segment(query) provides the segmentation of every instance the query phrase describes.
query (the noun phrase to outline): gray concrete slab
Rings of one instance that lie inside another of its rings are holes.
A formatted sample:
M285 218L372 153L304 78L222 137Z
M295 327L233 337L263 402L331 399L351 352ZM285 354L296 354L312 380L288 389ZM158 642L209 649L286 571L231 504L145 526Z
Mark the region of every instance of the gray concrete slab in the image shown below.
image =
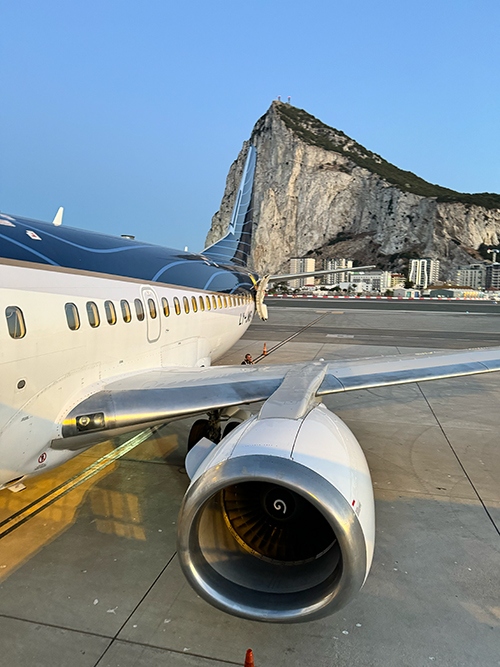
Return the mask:
M72 513L64 504L66 496L29 522L26 530L18 529L0 541L0 564L10 567L10 576L5 576L0 584L0 613L41 623L112 636L118 630L173 555L176 547L176 522L181 500L187 486L187 477L174 466L143 463L121 460L114 468L89 487ZM25 558L12 566L13 553L19 556L17 540L33 542L37 547L26 552ZM59 513L64 518L55 531L46 529L52 515Z
M1 664L5 666L20 667L84 667L94 667L102 654L110 643L110 639L45 625L26 622L22 620L0 616L0 632Z
M324 397L323 401L327 407L340 416L343 420L372 422L435 425L436 421L418 387L414 384L398 387L387 387L343 393Z
M245 650L242 657L237 663L230 663L212 659L207 659L199 656L193 655L186 651L181 653L142 645L137 645L121 641L115 641L99 663L99 667L192 667L214 667L234 664L243 665L245 657Z
M477 432L473 429L451 427L447 426L445 430L445 434L463 465L473 484L485 502L500 503L500 447L498 434L495 430Z
M446 498L477 500L477 495L468 480L438 425L431 426L400 422L396 423L344 420L363 447L371 472L375 489L385 489L408 493L420 497L430 495Z
M433 382L426 382L419 384L422 390L436 416L444 428L452 427L478 431L498 431L499 426L500 384L499 373L459 378L455 378Z

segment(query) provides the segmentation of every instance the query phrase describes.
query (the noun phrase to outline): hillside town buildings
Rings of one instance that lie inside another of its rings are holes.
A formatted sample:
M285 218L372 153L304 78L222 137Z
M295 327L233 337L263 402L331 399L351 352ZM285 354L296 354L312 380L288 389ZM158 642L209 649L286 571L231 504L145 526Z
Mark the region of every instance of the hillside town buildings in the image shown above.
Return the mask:
M293 289L307 288L311 290L320 285L322 289L334 287L345 292L391 294L399 296L408 292L409 287L405 285L408 280L412 282L419 294L425 289L427 295L431 289L437 297L452 296L452 292L456 298L479 298L485 289L491 291L500 290L500 262L482 263L461 266L456 269L453 284L444 284L439 282L440 261L429 258L411 259L408 268L408 278L402 273L393 273L379 269L359 270L354 267L352 259L342 258L324 259L320 262L308 257L290 259L290 273L304 273L313 272L317 269L324 271L346 269L338 273L290 280L288 284ZM434 290L446 290L441 293Z

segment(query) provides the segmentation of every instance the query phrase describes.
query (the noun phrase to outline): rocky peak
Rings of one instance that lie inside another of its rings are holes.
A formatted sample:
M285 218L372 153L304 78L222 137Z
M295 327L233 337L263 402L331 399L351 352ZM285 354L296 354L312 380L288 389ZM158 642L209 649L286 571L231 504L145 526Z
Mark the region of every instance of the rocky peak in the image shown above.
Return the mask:
M310 255L318 258L338 256L350 257L361 263L376 263L382 268L402 270L411 257L432 257L441 260L443 278L451 277L453 268L460 264L474 263L479 259L478 249L483 245L498 246L500 238L500 195L487 193L475 194L459 193L427 182L412 173L398 168L359 144L339 130L329 127L303 110L281 102L273 102L268 111L256 122L249 141L245 142L236 161L231 165L220 209L214 216L207 240L207 246L226 234L250 142L257 148L257 159L254 187L254 228L252 244L252 265L259 273L286 271L290 257Z

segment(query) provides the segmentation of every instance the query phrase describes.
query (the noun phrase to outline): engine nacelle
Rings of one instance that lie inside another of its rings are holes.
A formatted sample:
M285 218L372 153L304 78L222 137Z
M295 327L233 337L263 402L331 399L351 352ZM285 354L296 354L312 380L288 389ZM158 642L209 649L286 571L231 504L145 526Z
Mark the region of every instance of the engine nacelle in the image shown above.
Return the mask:
M366 460L355 437L343 422L321 404L315 404L301 419L254 417L240 425L206 456L195 472L181 509L178 527L178 542L180 563L185 575L198 594L223 611L248 619L278 622L308 621L333 613L349 602L362 586L369 572L373 555L375 522L372 484Z

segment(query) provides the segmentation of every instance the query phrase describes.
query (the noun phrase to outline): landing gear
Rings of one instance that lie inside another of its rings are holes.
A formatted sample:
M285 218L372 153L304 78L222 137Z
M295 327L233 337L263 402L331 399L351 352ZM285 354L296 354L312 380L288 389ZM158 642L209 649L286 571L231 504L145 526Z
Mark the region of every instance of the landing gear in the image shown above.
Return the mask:
M200 419L194 422L189 433L187 448L188 452L203 438L207 438L212 442L217 444L243 422L251 416L249 412L236 408L227 408L223 410L215 410L208 413L208 419ZM227 422L222 432L221 422ZM226 421L235 418L240 421Z
M223 438L224 438L238 426L239 426L240 422L232 421L233 422L228 422L224 429L223 434Z
M195 422L191 428L188 439L188 452L204 437L215 443L219 443L221 439L221 427L220 423L221 411L217 410L212 412L208 413L208 419L200 419Z
M187 449L189 451L204 437L206 437L206 433L208 428L208 423L209 423L207 419L200 419L195 421L191 428L188 438Z

